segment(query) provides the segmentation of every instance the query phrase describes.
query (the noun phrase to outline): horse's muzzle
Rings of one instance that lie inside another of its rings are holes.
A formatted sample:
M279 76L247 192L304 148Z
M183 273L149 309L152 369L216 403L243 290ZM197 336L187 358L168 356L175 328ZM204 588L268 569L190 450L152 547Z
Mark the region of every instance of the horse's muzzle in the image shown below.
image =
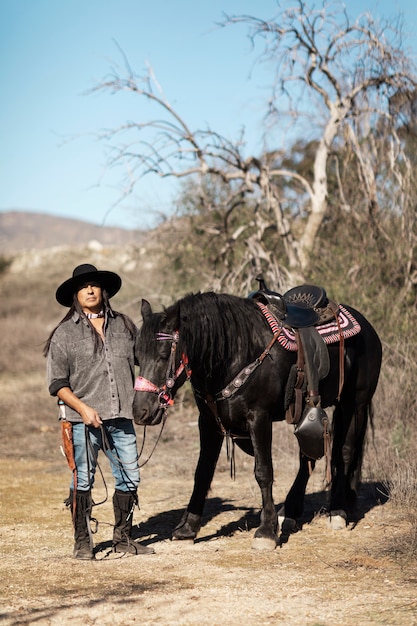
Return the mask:
M160 424L164 415L165 411L165 407L159 406L154 412L150 413L145 409L140 412L134 411L134 422L138 425L143 425L141 426L149 425L151 426Z

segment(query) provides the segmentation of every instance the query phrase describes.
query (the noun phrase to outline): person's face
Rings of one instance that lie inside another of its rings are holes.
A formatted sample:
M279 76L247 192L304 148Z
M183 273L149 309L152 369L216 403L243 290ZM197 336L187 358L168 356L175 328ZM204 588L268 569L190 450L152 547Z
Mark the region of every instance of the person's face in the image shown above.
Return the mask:
M99 313L101 308L102 302L102 290L99 284L94 282L83 284L77 293L77 298L80 305L84 312L91 313Z

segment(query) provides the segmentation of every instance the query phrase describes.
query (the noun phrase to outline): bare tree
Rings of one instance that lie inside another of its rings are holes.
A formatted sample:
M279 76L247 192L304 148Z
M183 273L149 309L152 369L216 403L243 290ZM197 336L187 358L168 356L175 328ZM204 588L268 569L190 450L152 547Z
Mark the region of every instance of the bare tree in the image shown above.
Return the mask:
M259 156L244 156L241 138L234 143L209 128L192 130L165 97L151 69L145 76L136 76L127 64L124 73L115 72L97 88L114 91L128 91L152 102L162 115L151 120L130 122L111 131L106 137L119 140L112 156L113 162L123 161L128 165L129 177L125 190L130 192L141 177L153 172L162 177L217 177L230 191L222 200L224 211L238 211L243 197L253 204L253 229L242 228L227 240L231 246L237 237L246 237L248 264L261 265L266 259L275 282L292 282L303 278L308 270L310 256L316 243L322 223L328 212L328 168L331 152L338 142L350 141L360 165L364 200L368 210L377 211L378 193L375 183L378 164L370 158L369 146L364 147L362 130L365 120L369 128L382 116L395 137L395 120L389 110L390 98L401 92L414 90L417 83L414 67L402 49L400 21L377 23L369 13L353 21L338 3L335 9L325 2L320 9L310 8L303 0L296 0L294 8L280 9L276 18L266 21L250 16L225 16L222 26L245 23L254 46L260 38L263 42L263 51L258 60L270 63L275 77L272 81L272 92L265 123L272 129L282 122L285 113L295 122L294 137L300 123L307 119L312 137L316 139L313 172L311 178L282 167L277 156L284 150L267 150ZM262 235L270 226L277 230L286 257L284 262L265 249ZM205 196L203 183L200 189L202 211L212 211L212 198ZM286 200L287 190L291 190L292 207ZM392 171L396 169L397 163L393 152ZM123 133L128 141L120 143Z

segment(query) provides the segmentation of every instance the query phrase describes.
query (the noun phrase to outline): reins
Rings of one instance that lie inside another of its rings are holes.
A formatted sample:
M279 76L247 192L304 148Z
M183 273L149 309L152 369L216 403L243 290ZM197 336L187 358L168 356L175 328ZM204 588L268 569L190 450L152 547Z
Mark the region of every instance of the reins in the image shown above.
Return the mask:
M231 477L235 478L235 462L234 445L236 439L249 439L250 435L237 435L225 429L218 412L217 402L230 399L247 381L253 373L263 362L280 335L282 328L278 327L272 338L260 355L251 363L243 368L225 388L215 394L214 398L208 393L203 394L193 385L195 395L203 400L209 408L215 419L221 434L226 438L227 456L231 463ZM136 379L134 387L135 391L144 391L158 395L160 406L163 410L163 424L165 423L166 409L174 404L171 391L180 375L185 371L187 380L190 380L192 372L189 367L187 355L183 353L177 369L175 369L175 357L180 332L176 331L172 334L162 333L157 334L157 341L171 340L171 350L168 362L165 383L160 386L145 378L140 376ZM162 433L162 429L152 452L154 451Z
M162 435L165 426L166 420L166 412L164 412L162 418L160 431L153 447L146 460L139 464L140 469L147 464L153 455ZM146 426L144 426L144 431L141 448L139 452L139 459L140 459L144 450L145 443L146 437Z
M160 386L141 376L137 377L134 386L135 391L142 391L157 394L159 400L160 408L164 409L174 404L171 391L181 374L185 371L187 380L191 379L192 371L189 366L187 354L183 353L177 369L175 369L175 358L176 350L179 339L179 332L175 330L174 334L160 333L157 334L157 341L171 340L171 350L168 362L166 378L164 384ZM282 328L278 327L271 340L261 354L251 363L243 368L225 388L215 394L211 401L214 407L217 401L226 400L232 397L247 381L256 369L261 365L282 332ZM207 402L208 394L204 395L193 385L195 393ZM220 421L222 435L227 433Z
M126 474L125 469L128 465L121 460L118 454L114 453L108 438L105 428L105 424L101 424L99 428L101 433L102 444L101 448L104 454L107 454L110 461L119 466L124 476ZM93 502L94 506L98 506L105 503L108 499L108 490L106 481L96 453L94 449L88 433L88 427L85 425L85 444L90 453L94 458L105 488L105 498L100 502ZM167 419L164 417L158 437L151 451L145 461L137 465L141 468L148 463L154 452L159 442ZM145 428L140 451L138 451L138 459L141 458L144 448L146 436L146 426ZM130 489L130 486L127 479L125 478L124 482L130 493L134 494L136 492ZM89 455L87 454L87 466L88 475L90 475L90 468ZM132 465L136 463L136 461L132 461Z

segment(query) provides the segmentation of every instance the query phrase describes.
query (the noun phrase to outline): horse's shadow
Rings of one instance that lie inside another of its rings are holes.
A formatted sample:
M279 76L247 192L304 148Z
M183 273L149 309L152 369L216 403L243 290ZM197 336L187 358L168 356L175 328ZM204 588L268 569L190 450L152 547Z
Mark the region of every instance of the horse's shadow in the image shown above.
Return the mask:
M385 504L388 500L387 490L383 483L375 481L369 481L361 484L354 508L347 510L347 518L348 530L353 530L369 511L378 506ZM306 524L310 524L316 516L327 515L329 512L328 500L330 495L328 491L318 491L313 493L305 495L303 515L297 521L297 525L295 529L287 531L284 529L281 533L278 539L278 545L282 545L288 542L291 535L300 530ZM279 509L281 505L277 505Z
M214 519L221 514L229 512L241 512L241 516L226 524L224 524L213 533L198 537L194 543L206 542L216 538L230 536L239 531L244 531L256 528L259 522L259 510L249 507L250 508L237 507L230 501L221 498L215 497L206 500L201 527L205 527ZM132 530L132 538L137 538L152 534L154 537L145 543L152 543L171 539L174 528L179 523L184 512L183 508L163 512L151 517Z
M252 507L235 506L232 501L215 497L207 499L202 520L202 527L206 526L219 515L229 512L239 513L233 520L221 526L214 532L197 537L196 543L209 541L217 538L231 536L238 532L249 531L258 527L260 511ZM184 509L173 509L148 518L132 531L133 538L139 538L145 536L153 537L144 543L153 543L165 540L171 539L173 530L180 520ZM366 482L361 485L354 512L350 513L348 520L351 531L367 513L377 506L383 505L389 499L382 482ZM311 523L315 517L327 512L328 491L317 491L304 496L304 511L302 516L298 521L298 527ZM282 502L276 505L277 513L283 504Z
M386 487L380 482L370 481L361 484L355 506L353 509L347 511L349 527L352 529L361 521L370 510L387 502L388 498ZM310 522L318 515L328 513L328 500L329 492L325 491L318 491L305 496L304 501L304 511L302 516L298 522L302 525Z

